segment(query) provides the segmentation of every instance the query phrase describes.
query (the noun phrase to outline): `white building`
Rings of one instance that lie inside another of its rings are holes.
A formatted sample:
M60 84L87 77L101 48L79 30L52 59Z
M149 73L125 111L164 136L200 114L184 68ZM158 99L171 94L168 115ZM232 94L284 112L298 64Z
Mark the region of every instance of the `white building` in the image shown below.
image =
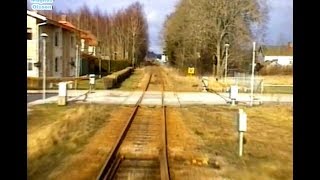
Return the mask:
M27 12L27 77L39 77L39 68L34 65L39 62L39 49L40 39L39 26L41 26L41 23L46 21L46 17L38 14L36 12L28 11Z
M76 59L76 44L79 44L80 38L80 31L73 26L72 24L67 22L65 16L61 17L61 21L56 21L48 18L35 12L27 10L27 77L42 77L43 57L43 42L40 36L42 32L45 33L49 36L46 39L46 73L47 77L69 77L75 75L75 68L74 63Z
M168 57L166 55L162 54L161 57L162 58L157 60L162 63L166 63L168 61Z
M293 63L293 45L290 41L287 46L261 46L258 50L258 56L257 60L260 62L262 61L265 63L270 63L270 64L286 66L294 64Z
M265 62L269 62L277 64L284 66L291 65L293 64L293 56L265 56L264 59Z

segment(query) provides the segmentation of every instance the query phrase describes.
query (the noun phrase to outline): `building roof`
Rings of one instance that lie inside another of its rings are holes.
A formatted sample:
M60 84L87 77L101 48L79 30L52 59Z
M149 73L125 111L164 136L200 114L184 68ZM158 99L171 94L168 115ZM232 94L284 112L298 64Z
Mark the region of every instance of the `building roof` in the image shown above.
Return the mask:
M38 19L42 20L50 24L72 31L80 33L80 35L81 39L85 39L89 46L96 46L98 43L97 37L93 35L90 31L79 29L76 27L71 23L65 20L65 18L59 21L54 20L49 18L34 11L31 11L27 10L27 15L31 16Z
M98 43L97 39L90 31L82 30L80 32L81 39L85 39L87 41L88 45L92 46L96 46Z
M39 14L35 11L31 11L27 10L27 15L41 20L45 21L48 19L44 16Z
M59 23L71 28L76 29L77 29L74 25L67 21L58 21Z
M57 21L49 18L43 15L39 14L35 11L31 11L27 10L27 15L44 21L49 24L61 27L61 28L71 31L78 32L76 31L80 32L80 29L78 29L73 25L69 22L65 21Z
M264 57L265 56L293 56L293 47L291 46L260 46L260 49L259 47L258 52L262 53Z

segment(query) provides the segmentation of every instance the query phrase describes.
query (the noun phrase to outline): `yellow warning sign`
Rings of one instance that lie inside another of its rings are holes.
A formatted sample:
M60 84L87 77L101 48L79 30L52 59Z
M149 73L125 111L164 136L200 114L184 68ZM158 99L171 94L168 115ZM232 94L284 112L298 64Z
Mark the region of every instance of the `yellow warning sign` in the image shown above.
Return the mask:
M188 74L193 75L195 70L195 68L191 67L189 67L188 70Z

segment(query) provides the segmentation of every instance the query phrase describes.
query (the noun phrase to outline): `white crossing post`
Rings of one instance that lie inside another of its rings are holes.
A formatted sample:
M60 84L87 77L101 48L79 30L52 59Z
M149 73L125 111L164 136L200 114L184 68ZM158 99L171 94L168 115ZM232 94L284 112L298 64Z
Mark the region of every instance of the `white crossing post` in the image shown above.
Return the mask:
M243 142L244 132L247 131L247 116L245 112L244 113L243 109L239 109L239 111L237 115L238 128L239 136L239 156L241 157L243 154Z
M59 106L63 106L67 104L67 83L65 82L60 82L59 85L59 91L58 100L58 104Z

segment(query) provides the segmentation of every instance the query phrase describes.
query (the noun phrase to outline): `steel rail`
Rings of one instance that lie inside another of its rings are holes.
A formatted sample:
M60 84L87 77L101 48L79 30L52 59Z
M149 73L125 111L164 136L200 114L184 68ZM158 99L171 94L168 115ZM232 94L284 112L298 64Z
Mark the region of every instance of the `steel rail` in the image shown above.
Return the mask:
M164 94L165 88L163 78L163 76L161 76L162 78L162 107L163 113L162 111L163 116L162 121L162 134L161 132L162 140L162 146L160 150L160 154L159 158L160 162L160 166L161 180L170 180L170 174L168 161L167 144L167 131L166 112L166 107L164 104Z
M99 174L97 178L95 179L99 180L103 180L112 179L119 165L124 158L125 157L118 157L118 152L122 143L125 138L130 127L137 112L141 102L144 96L145 92L148 88L150 83L152 74L150 74L149 77L147 84L141 96L136 104L134 109L129 118L125 126L116 142L115 146L113 147L101 169Z

